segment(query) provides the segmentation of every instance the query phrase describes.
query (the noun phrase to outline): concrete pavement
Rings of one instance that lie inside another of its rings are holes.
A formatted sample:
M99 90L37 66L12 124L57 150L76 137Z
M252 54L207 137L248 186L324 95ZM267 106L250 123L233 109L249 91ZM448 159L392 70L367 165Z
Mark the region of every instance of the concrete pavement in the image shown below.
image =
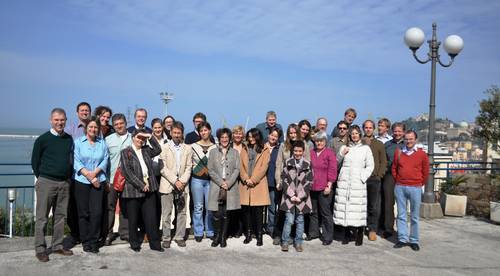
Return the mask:
M227 249L211 248L209 239L200 243L190 240L185 248L179 248L175 243L163 253L152 251L144 244L141 253L136 253L129 249L128 244L118 244L102 248L98 256L83 252L81 246L74 248L75 256L67 257L51 255L49 263L39 263L27 238L16 240L0 239L0 275L89 275L146 275L150 274L161 275L343 275L500 275L500 226L471 217L459 218L446 217L442 219L421 221L421 251L415 252L408 247L397 249L392 248L394 242L382 239L372 242L365 238L363 246L355 247L353 242L345 246L336 241L330 246L324 247L319 240L304 243L304 253L297 253L291 246L289 252L283 254L278 246L273 246L270 238L266 235L263 247L255 247L255 239L248 246L242 243L243 238L229 240Z

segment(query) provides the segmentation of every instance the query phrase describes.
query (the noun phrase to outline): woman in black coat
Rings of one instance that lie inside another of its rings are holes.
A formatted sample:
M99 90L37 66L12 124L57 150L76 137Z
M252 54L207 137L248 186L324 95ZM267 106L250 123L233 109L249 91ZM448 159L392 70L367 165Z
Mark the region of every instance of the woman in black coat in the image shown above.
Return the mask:
M159 185L153 172L152 158L161 153L161 147L155 138L144 130L135 130L132 134L132 145L122 150L120 160L120 165L122 173L125 178L125 184L122 196L125 202L126 210L128 216L129 238L130 245L132 250L139 252L141 248L143 237L139 235L138 227L145 227L140 231L148 234L150 249L158 251L164 251L160 243L160 237L158 229L156 201L157 200L156 193L159 189ZM143 224L139 225L140 220Z

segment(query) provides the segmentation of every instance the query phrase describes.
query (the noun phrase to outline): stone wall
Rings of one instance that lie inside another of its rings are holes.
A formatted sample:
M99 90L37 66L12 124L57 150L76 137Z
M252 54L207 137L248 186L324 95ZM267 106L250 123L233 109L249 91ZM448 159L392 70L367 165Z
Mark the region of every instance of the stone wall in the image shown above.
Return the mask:
M467 195L467 214L470 215L489 218L490 210L490 201L497 201L500 199L496 198L497 190L500 189L500 177L498 176L469 174L467 174L468 179L466 183L461 183L458 187L459 195Z

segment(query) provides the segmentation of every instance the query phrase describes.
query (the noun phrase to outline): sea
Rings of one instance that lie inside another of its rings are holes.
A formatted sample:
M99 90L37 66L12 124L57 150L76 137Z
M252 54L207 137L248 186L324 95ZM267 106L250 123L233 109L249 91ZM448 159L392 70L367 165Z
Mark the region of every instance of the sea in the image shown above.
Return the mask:
M3 174L32 174L32 170L30 165L33 146L35 140L38 136L47 131L47 129L0 128L0 208L6 207L8 203L7 194L7 188L16 188L16 199L15 203L17 207L24 207L31 209L33 202L33 188L17 188L21 186L34 186L34 175L11 176L7 176ZM23 164L21 165L11 165L13 164Z

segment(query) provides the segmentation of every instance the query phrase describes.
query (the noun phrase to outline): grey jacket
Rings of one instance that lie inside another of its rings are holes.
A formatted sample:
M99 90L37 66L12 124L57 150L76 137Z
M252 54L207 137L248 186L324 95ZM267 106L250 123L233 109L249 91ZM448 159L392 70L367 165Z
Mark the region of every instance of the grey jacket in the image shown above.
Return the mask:
M143 177L142 171L139 159L132 148L134 146L132 145L121 151L120 162L120 166L125 179L125 184L122 196L124 198L138 198L145 197ZM159 187L153 172L152 158L160 154L161 152L161 148L158 142L154 138L150 138L149 142L151 146L146 145L141 148L144 161L148 169L149 192L154 192L158 191Z
M229 187L227 192L226 209L229 210L233 210L240 209L240 198L238 180L240 168L240 154L230 146L226 155L225 167L225 179ZM221 185L224 177L223 172L222 161L223 155L220 149L218 147L210 150L209 155L208 167L209 173L211 179L210 184L208 205L207 209L211 211L218 211L218 197Z

